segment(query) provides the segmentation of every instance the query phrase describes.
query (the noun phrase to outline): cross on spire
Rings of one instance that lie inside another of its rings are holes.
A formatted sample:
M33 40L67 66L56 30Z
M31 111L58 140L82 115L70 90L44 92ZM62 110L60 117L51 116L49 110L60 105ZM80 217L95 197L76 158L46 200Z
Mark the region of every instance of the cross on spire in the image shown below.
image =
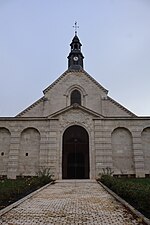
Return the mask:
M80 27L76 24L78 23L75 21L75 25L73 27L75 30L75 35L77 35L77 29Z

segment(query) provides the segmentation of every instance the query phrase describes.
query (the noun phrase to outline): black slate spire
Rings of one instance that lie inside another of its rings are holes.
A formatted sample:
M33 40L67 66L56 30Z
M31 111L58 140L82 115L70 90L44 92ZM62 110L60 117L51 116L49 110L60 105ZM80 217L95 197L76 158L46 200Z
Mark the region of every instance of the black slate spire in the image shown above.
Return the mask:
M76 30L78 27L76 21L75 23L75 35L73 39L72 40L71 45L70 43L71 48L71 52L69 53L68 60L68 69L72 69L79 70L83 68L83 61L84 57L81 51L81 48L82 44L81 44L79 39L77 35L77 30Z

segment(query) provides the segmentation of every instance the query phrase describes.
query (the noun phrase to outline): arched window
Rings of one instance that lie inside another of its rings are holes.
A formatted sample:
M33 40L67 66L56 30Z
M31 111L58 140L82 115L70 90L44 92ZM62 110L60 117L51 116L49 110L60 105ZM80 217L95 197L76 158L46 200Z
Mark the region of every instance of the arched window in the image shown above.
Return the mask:
M73 92L72 90L71 97L71 105L75 103L79 103L77 104L81 105L81 94L78 90L74 90Z

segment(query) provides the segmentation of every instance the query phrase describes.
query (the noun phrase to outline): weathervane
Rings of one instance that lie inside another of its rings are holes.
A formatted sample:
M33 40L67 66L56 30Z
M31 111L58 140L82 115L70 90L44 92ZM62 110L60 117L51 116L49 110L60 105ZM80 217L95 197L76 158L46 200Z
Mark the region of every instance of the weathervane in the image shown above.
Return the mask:
M78 23L75 21L75 25L73 27L75 30L75 35L77 35L77 29L80 27L76 24Z

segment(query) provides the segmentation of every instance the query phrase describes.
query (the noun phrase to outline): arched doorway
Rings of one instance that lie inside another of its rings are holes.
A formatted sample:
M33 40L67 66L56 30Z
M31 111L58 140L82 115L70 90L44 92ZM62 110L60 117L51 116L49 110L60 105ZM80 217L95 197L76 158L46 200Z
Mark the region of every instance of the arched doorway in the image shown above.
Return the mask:
M80 126L75 125L66 129L66 130L63 135L63 142L62 161L62 178L65 179L88 179L89 177L89 137L87 132L84 128Z

